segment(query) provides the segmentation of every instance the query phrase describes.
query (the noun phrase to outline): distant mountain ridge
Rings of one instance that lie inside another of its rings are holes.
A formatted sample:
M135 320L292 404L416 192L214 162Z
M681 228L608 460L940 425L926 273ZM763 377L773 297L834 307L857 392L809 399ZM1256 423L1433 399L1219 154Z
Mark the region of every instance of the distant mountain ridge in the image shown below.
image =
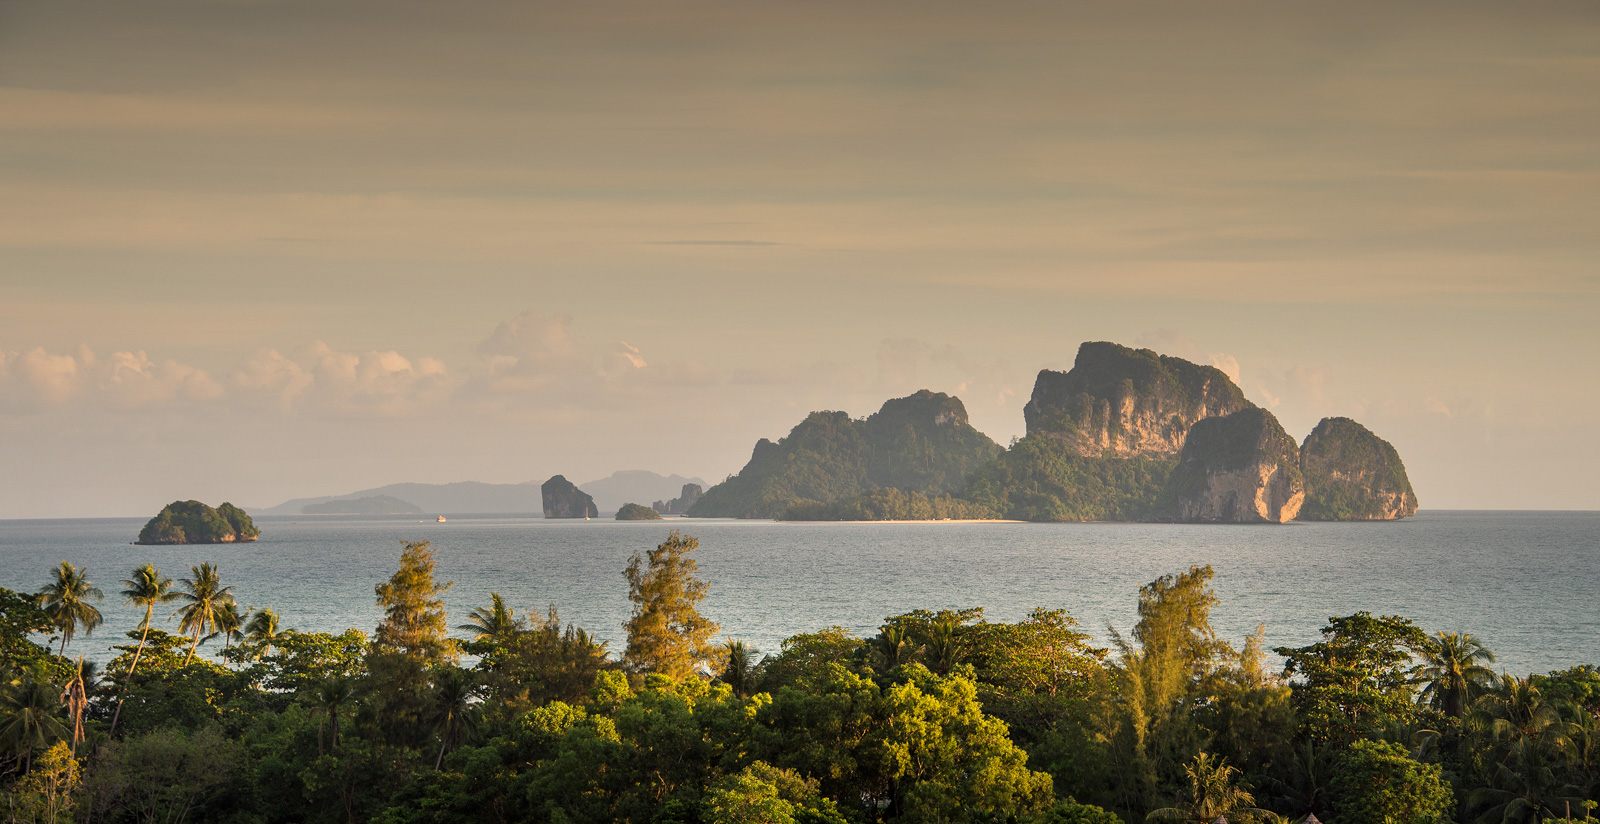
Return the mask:
M450 514L542 514L541 481L505 484L464 481L444 484L398 483L344 494L292 499L276 506L250 509L256 515L289 516L306 514L306 506L315 507L337 501L353 501L364 498L388 497L416 507L425 513ZM674 474L667 476L643 470L622 470L602 479L579 485L580 489L590 494L601 512L612 512L628 501L646 501L677 496L685 483L706 484L703 480Z

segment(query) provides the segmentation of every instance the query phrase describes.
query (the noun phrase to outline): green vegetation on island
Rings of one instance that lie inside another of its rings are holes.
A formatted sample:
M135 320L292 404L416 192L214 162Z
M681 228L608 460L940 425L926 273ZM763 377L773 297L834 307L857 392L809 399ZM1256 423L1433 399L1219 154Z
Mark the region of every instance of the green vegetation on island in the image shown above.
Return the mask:
M939 496L957 491L971 472L992 460L1003 450L969 424L964 406L958 398L923 390L908 397L887 401L877 413L858 421L841 412L814 412L776 443L763 439L757 443L750 462L737 474L707 490L687 513L693 517L777 518L793 504L801 502L830 502L848 500L884 487Z
M634 503L624 503L615 514L615 519L632 521L643 520L660 520L662 515L653 508Z
M1300 513L1300 519L1330 521L1394 519L1414 515L1419 504L1396 448L1360 424L1348 418L1324 418L1306 439L1299 453L1307 488L1306 502Z
M1141 456L1125 458L1090 458L1080 455L1071 445L1057 438L1030 435L1015 442L1003 455L974 474L961 496L1008 519L1035 521L1149 521L1157 498L1176 460Z
M143 545L210 544L255 541L259 536L259 531L244 511L226 502L214 509L198 501L174 501L166 506L142 528L136 543Z
M1469 633L1426 632L1407 618L1358 612L1330 619L1313 643L1275 648L1282 669L1267 660L1266 628L1240 639L1221 639L1209 621L1218 601L1209 566L1161 576L1138 590L1135 622L1097 647L1062 606L1037 608L1014 621L991 620L981 608L893 613L867 638L835 626L791 636L765 655L720 633L693 559L698 541L673 531L656 548L633 556L621 574L632 608L620 651L560 618L555 609L518 611L492 591L453 633L429 544L402 543L395 573L373 589L381 617L373 631L297 632L269 609L246 612L216 566L201 563L177 583L149 564L133 569L118 595L142 614L103 669L69 653L72 642L104 624L88 572L63 562L35 595L0 589L0 806L9 821L441 824L447 822L902 824L1109 824L1322 821L1338 824L1539 824L1585 818L1600 794L1600 669L1585 665L1525 678L1493 671L1494 655ZM160 628L169 604L179 605L177 634Z
M995 519L994 511L986 507L947 495L929 496L919 492L906 492L891 488L881 488L854 498L828 503L813 501L800 501L791 503L779 519L797 521L976 520Z

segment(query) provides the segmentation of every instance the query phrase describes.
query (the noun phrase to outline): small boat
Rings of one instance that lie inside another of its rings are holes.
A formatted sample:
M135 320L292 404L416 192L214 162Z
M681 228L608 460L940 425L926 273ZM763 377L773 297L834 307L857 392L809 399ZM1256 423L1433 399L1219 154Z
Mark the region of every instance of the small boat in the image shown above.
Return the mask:
M447 521L446 516L439 515L436 520L436 522L442 523Z

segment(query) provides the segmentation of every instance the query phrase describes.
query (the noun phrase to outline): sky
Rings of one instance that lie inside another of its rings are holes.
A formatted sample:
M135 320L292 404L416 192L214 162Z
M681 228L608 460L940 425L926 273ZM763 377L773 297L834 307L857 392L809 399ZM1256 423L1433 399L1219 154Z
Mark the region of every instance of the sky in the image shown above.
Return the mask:
M0 518L148 515L175 498L255 506L400 482L590 480L627 468L721 479L742 467L758 437L780 438L811 409L864 414L922 387L961 396L975 426L1003 444L1024 433L1022 410L1040 368L1068 369L1080 342L1107 339L1220 366L1300 439L1325 415L1352 416L1398 447L1424 509L1600 509L1600 4L1576 3L664 3L0 0L0 467Z

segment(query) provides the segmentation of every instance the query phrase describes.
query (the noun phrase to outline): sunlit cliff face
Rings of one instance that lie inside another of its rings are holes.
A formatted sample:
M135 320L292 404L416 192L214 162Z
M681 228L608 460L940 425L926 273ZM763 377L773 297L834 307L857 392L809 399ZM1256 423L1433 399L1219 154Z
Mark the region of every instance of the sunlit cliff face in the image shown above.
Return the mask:
M1325 415L1354 416L1397 445L1429 507L1600 507L1589 469L1600 457L1596 278L1600 86L1593 4L1244 6L1012 4L1002 10L961 4L573 6L514 3L173 3L10 3L0 10L0 455L0 516L148 513L176 497L263 504L402 481L525 481L562 473L580 483L628 467L720 479L814 409L864 414L923 387L960 396L974 426L1003 444L1024 432L1022 409L1040 368L1067 370L1080 340L1112 340L1219 367L1298 438Z

